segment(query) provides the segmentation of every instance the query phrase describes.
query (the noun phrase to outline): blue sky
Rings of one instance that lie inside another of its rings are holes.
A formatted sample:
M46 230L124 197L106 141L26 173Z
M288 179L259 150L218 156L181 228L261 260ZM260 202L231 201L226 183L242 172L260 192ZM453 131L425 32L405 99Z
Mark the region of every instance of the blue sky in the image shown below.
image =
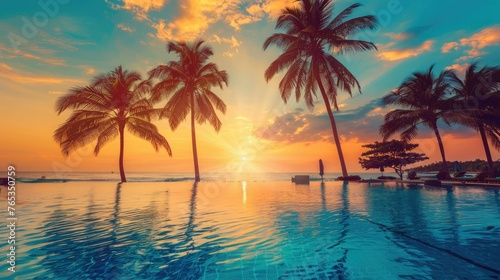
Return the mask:
M30 154L35 159L25 164L29 170L48 169L54 161L64 161L50 136L67 115L57 116L53 109L55 100L73 86L86 85L97 74L106 72L121 64L126 69L139 71L145 77L148 70L176 58L166 52L165 45L168 40L191 40L202 38L215 49L211 60L229 73L230 83L226 89L217 91L228 106L228 112L222 118L223 128L218 135L208 127L202 127L199 141L206 144L207 149L224 150L227 156L240 156L251 151L240 143L258 143L259 151L252 150L256 161L297 161L291 169L301 169L302 152L313 153L305 162L316 162L318 154L309 145L316 142L330 143L331 172L338 168L325 110L319 99L313 111L309 111L302 102L283 104L278 93L279 75L266 84L263 72L280 51L274 48L263 51L261 43L274 32L275 20L281 8L294 2L290 0L236 0L218 1L196 0L177 1L169 0L99 0L89 1L62 0L3 2L0 11L0 82L2 87L1 102L6 108L0 112L2 127L12 132L0 140L0 163L25 162ZM378 1L360 1L363 5L355 15L375 14L381 25L376 31L362 34L358 37L374 42L379 50L341 57L341 61L355 74L362 86L362 94L355 92L351 98L346 92L339 95L340 112L336 112L342 139L346 143L348 163L356 170L361 169L357 163L362 144L379 140L378 129L383 115L389 108L380 108L377 101L415 71L424 71L434 64L437 71L447 67L462 73L470 62L478 61L480 65L498 65L500 60L500 36L499 1L440 1L382 0ZM457 127L443 129L446 141L454 141L446 146L450 160L484 158L480 147L465 154L455 145L467 143L478 146L475 131ZM174 149L174 161L158 164L159 169L179 167L179 171L191 168L189 147L183 147L188 131L186 127L175 132L169 131L166 122L158 122ZM96 161L114 169L115 148L108 148L98 160L88 157L76 170L91 170ZM262 137L259 132L287 120L274 139ZM211 153L206 153L207 165L221 166L224 160ZM335 14L357 1L335 1ZM440 160L436 150L426 149L431 162ZM432 143L432 135L423 130L420 141ZM147 151L148 155L159 162L166 156ZM133 158L140 156L143 145L129 152ZM141 170L140 161L131 168Z

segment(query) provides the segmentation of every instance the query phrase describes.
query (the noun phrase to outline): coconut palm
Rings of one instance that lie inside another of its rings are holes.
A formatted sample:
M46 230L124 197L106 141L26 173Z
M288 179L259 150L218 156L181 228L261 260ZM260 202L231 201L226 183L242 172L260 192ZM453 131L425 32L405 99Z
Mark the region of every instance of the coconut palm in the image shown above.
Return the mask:
M380 132L384 139L384 141L394 134L400 131L401 140L409 141L418 135L418 126L421 124L431 129L434 133L436 137L442 158L442 171L446 173L448 171L443 143L440 134L437 123L440 118L449 124L449 120L454 103L453 92L456 78L453 72L446 70L442 72L436 77L433 74L433 65L425 72L415 72L402 83L398 89L385 96L381 101L385 106L390 105L394 105L399 108L391 111L386 114L384 118L384 124L380 126Z
M494 164L488 142L488 137L496 149L500 149L500 113L497 108L500 108L500 67L483 67L480 70L476 63L472 63L467 69L463 80L457 80L458 86L456 92L458 97L457 104L454 111L458 114L453 118L454 122L474 129L479 132L485 151L488 164L488 171L493 172L494 168Z
M212 47L203 44L205 41L199 40L193 43L179 42L169 42L167 45L167 51L176 53L179 58L177 61L171 61L164 65L160 65L149 72L150 78L158 78L161 80L154 86L151 97L154 102L160 101L165 98L170 98L165 106L161 109L159 114L160 118L168 118L169 124L172 130L175 130L186 118L190 112L190 116L193 155L195 174L195 182L200 181L196 139L195 122L201 124L208 122L218 132L222 125L216 113L216 109L225 114L226 109L226 105L215 93L211 91L211 87L218 86L222 89L224 84L228 85L228 74L224 71L218 69L217 65L208 61L209 57L213 55Z
M360 84L351 72L338 60L334 54L342 54L377 49L373 43L351 38L363 30L376 28L377 20L373 15L351 18L352 14L361 4L353 4L334 17L332 15L334 5L332 0L301 0L298 7L291 7L283 9L277 21L276 29L283 28L285 33L276 33L267 38L263 45L264 51L271 45L275 45L283 51L269 66L265 72L265 78L267 82L282 70L287 69L279 85L282 100L286 103L294 92L297 102L303 94L307 106L312 109L318 88L324 102L330 121L331 127L339 157L343 176L348 176L332 109L331 104L338 110L337 98L338 90L346 91L352 96L352 89L357 86L360 91Z
M76 87L71 89L69 93L59 98L56 104L56 110L59 114L68 109L73 109L72 115L54 132L54 140L59 143L63 154L67 156L73 151L92 142L97 141L93 151L96 156L104 145L119 136L120 140L119 165L121 181L127 182L123 165L124 151L124 135L125 127L132 134L150 142L156 151L163 147L171 157L171 149L165 137L159 133L157 128L151 121L154 114L153 105L146 97L152 87L150 80L142 81L140 74L136 72L124 70L119 66L109 73L96 76L92 84L84 87Z

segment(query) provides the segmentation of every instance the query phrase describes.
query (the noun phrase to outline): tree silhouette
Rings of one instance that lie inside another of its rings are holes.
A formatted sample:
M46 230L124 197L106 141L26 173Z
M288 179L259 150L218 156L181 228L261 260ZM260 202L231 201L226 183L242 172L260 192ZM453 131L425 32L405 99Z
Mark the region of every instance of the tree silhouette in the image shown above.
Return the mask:
M160 111L160 118L168 118L169 124L172 130L175 130L190 112L193 157L195 173L195 182L200 181L197 149L196 142L195 122L202 124L207 122L214 127L218 133L222 125L216 113L215 108L225 114L226 106L222 100L214 93L209 89L214 86L218 86L222 89L224 84L228 85L228 74L224 71L218 70L217 64L206 62L213 53L211 46L203 45L204 41L200 40L190 44L183 42L169 42L167 45L167 51L176 53L179 58L177 61L171 61L164 65L160 65L149 72L150 78L159 78L161 81L154 86L152 93L152 100L156 102L166 98L170 98L166 104Z
M150 142L156 151L163 147L171 157L171 149L165 137L159 133L157 128L151 121L154 114L153 105L145 96L152 90L150 80L142 81L140 76L137 72L124 70L119 66L112 71L106 74L96 76L92 84L84 87L76 87L71 89L69 93L59 98L56 103L56 110L59 115L68 108L73 110L71 116L54 132L54 140L59 143L63 154L67 156L73 151L92 142L97 141L93 151L96 156L104 145L119 136L120 140L119 165L121 181L126 183L126 178L123 164L124 154L124 135L125 127L132 134Z
M457 79L458 86L456 92L458 97L454 112L458 114L454 119L453 117L454 122L474 129L479 132L483 144L488 164L488 169L494 177L494 164L488 142L488 138L496 149L500 149L500 112L498 108L500 108L500 68L496 67L488 67L478 68L477 63L473 63L467 69L463 81Z
M376 49L374 43L352 39L357 33L367 29L374 29L378 23L374 15L351 18L352 14L361 4L353 4L332 18L332 12L334 5L332 0L299 0L300 7L292 7L284 8L276 23L276 29L285 28L285 33L276 33L267 38L263 45L264 51L272 44L281 49L283 53L271 63L265 72L265 78L268 82L280 71L287 69L279 85L282 100L286 103L294 92L297 102L303 94L307 106L312 110L314 99L319 89L329 117L332 131L339 156L343 177L347 177L348 175L332 110L331 103L338 111L337 96L339 89L347 92L352 96L352 88L356 87L360 88L360 84L354 76L332 53L343 54Z
M451 71L446 70L440 73L438 77L433 76L433 65L425 72L415 72L402 83L399 88L383 98L382 102L385 106L390 105L394 105L399 108L387 113L384 118L384 124L380 126L380 132L384 139L384 141L397 132L401 131L401 139L405 141L410 141L418 135L418 125L421 124L430 128L435 134L439 147L442 159L441 172L449 177L444 148L437 124L438 120L442 118L449 124L449 120L452 116L452 110L454 102L453 93L454 88L455 76Z
M380 169L382 173L385 166L386 167L393 168L402 181L404 172L403 168L404 166L428 159L425 154L410 152L411 151L419 146L418 144L413 144L397 140L391 140L393 141L381 142L376 142L372 144L363 145L362 147L370 149L369 151L364 152L361 156L366 158L359 158L359 162L364 169Z

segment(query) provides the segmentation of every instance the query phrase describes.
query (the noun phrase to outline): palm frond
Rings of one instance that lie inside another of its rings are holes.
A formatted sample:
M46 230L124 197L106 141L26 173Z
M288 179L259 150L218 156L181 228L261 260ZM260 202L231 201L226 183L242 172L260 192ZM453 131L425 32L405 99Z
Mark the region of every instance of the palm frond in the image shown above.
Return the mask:
M197 94L195 100L196 105L196 109L195 113L196 121L200 124L207 122L214 127L214 129L218 132L220 131L222 124L217 115L209 99L203 94Z
M403 131L404 135L401 137L406 140L411 140L411 137L416 136L417 129L412 127L417 126L420 122L421 118L419 114L411 110L406 110L398 109L389 112L385 115L384 119L384 123L380 126L379 131L385 141L386 140L399 131Z
M214 93L208 89L206 88L204 88L200 90L204 93L202 94L208 98L208 102L214 105L216 109L220 111L224 114L225 114L226 110L226 104L222 101L223 100Z
M156 152L162 147L165 148L170 157L172 155L172 151L166 138L159 133L157 127L149 122L138 118L130 118L127 125L127 129L130 133L147 141L152 145Z
M356 9L362 6L360 3L355 3L345 9L332 19L327 28L331 30L334 29L341 24L348 18L349 18Z
M328 35L332 35L340 37L344 39L357 34L368 29L373 31L378 25L378 21L376 17L371 15L368 15L347 20L328 30L329 30Z
M265 75L264 75L267 82L270 80L279 72L293 64L294 61L297 60L299 52L298 50L293 50L284 53L280 55L277 59L273 61L265 71Z
M94 154L97 155L99 154L101 148L106 144L111 141L119 135L118 124L117 126L116 122L111 122L108 127L101 131L98 136L96 145L94 149Z

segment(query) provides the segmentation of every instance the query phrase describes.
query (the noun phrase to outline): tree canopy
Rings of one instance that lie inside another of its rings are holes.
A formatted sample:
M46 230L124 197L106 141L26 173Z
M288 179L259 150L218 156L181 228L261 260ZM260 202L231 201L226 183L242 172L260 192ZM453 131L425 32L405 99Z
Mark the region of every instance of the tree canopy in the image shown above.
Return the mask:
M396 140L391 140L393 141L376 142L372 144L363 145L362 147L370 149L360 155L365 158L359 158L359 162L364 169L379 169L385 167L393 168L402 180L404 171L403 168L404 166L428 159L424 154L412 152L411 151L419 146L418 144L413 144L408 142Z

